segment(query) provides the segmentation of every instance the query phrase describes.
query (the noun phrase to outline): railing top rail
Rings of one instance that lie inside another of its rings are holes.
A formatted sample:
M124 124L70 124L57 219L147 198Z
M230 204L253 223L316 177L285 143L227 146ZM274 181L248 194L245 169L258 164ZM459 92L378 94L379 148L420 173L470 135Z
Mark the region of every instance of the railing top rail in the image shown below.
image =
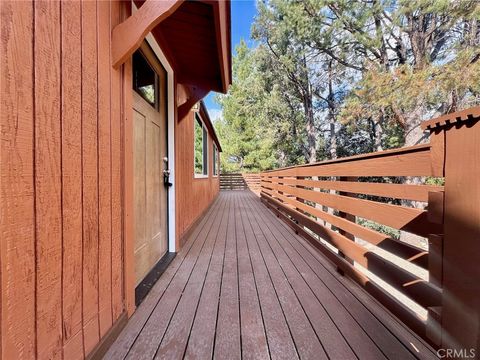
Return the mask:
M305 168L309 167L327 165L353 161L393 156L401 154L412 153L416 152L429 151L431 147L431 144L422 144L414 146L388 150L357 155L330 160L327 160L310 164L298 165L281 168L265 171L262 173L268 173L296 168Z
M480 118L480 106L476 106L471 108L456 112L448 114L423 122L421 126L423 130L432 130L444 126L457 123L466 121L472 119L476 119Z

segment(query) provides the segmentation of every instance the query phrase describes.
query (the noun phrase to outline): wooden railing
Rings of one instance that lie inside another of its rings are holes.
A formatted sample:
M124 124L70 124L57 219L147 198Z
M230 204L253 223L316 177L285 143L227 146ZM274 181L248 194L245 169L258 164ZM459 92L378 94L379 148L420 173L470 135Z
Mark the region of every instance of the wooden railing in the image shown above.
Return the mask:
M261 178L260 174L256 173L250 173L248 174L242 174L243 178L247 185L250 190L258 195L259 195L261 186Z
M336 264L340 272L350 276L408 325L435 346L447 348L478 348L480 336L480 270L480 165L480 107L425 122L422 126L431 133L429 144L379 152L265 172L261 174L261 200L274 212ZM445 185L426 185L426 179L431 182Z

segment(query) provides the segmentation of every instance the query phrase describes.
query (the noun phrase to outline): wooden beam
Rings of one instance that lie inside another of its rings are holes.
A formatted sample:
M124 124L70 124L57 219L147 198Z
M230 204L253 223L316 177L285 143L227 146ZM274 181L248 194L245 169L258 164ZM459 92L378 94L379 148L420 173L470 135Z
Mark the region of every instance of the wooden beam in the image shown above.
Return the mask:
M162 1L146 0L144 4L133 14L124 21L113 28L112 35L112 66L116 68L122 64L137 50L148 33L156 26L175 12L184 0L166 0Z
M188 87L190 95L184 103L178 107L178 122L181 122L196 103L202 99L208 94L209 90L204 88L190 86ZM186 87L188 85L183 85Z

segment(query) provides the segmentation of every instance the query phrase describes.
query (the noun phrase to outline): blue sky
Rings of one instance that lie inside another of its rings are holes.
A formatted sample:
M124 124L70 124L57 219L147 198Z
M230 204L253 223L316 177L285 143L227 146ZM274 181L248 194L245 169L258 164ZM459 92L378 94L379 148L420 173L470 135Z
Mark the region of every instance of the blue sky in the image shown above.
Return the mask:
M250 35L250 30L256 11L255 0L231 0L231 20L232 54L233 55L236 46L242 38L251 46ZM204 100L206 106L213 121L215 119L221 114L220 106L214 101L215 93L211 92Z

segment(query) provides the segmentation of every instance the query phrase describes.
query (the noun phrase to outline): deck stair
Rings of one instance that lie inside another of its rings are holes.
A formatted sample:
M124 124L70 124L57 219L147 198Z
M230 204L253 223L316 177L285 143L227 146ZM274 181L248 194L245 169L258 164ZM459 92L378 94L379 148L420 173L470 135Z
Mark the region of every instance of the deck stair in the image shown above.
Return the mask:
M261 178L259 173L251 173L247 174L235 173L226 173L220 175L220 190L245 190L249 189L258 195L260 194L261 183Z
M220 174L220 190L247 190L248 186L246 181L241 173L226 173L224 174Z

